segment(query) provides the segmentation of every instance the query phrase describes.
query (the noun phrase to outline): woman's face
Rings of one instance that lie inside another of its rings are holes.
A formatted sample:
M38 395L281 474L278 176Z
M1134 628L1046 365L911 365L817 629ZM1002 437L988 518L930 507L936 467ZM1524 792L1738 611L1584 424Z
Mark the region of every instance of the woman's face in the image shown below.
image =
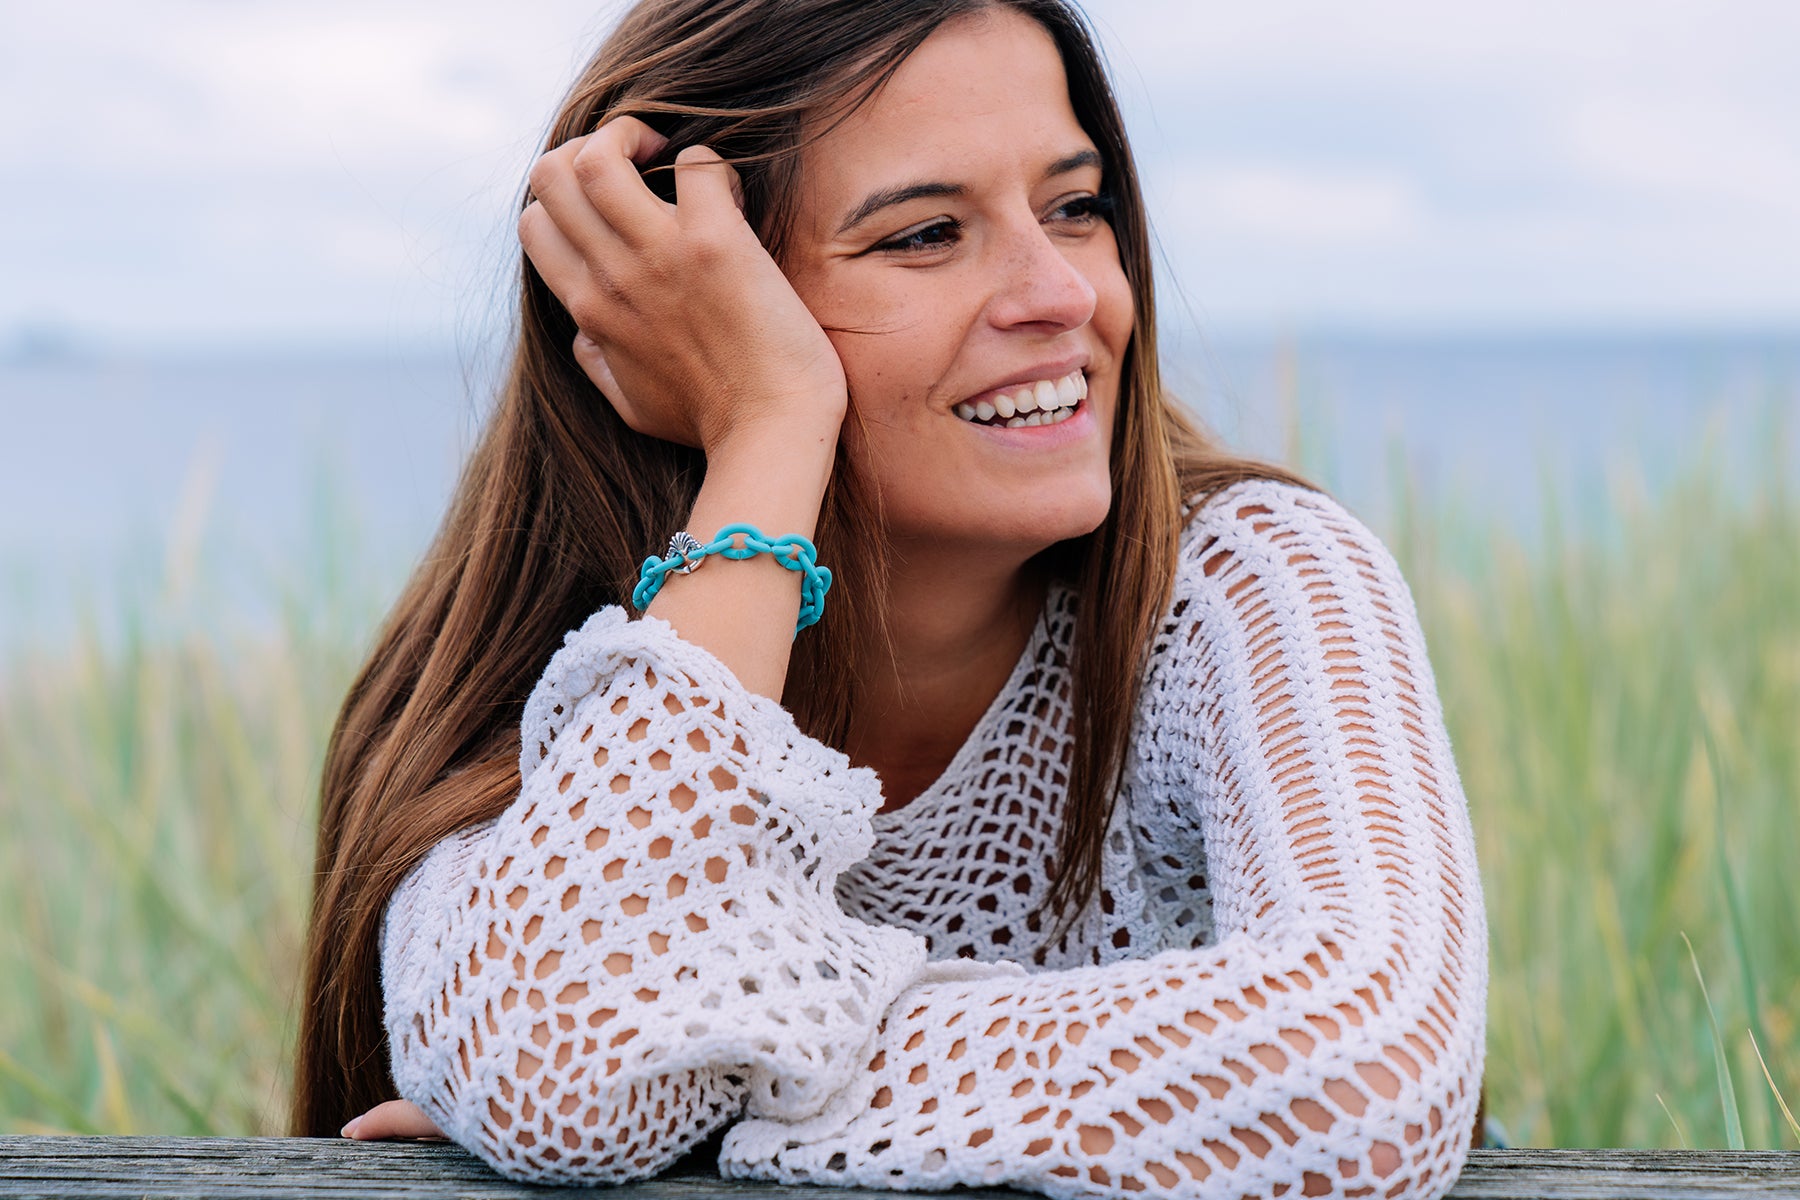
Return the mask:
M850 448L880 487L892 534L901 541L988 547L1001 554L1027 554L1098 527L1110 505L1109 449L1124 353L1133 329L1133 299L1106 215L1099 155L1074 114L1058 49L1043 27L1011 10L996 9L941 26L907 59L881 91L803 154L797 218L782 266L837 348L866 437L847 429Z

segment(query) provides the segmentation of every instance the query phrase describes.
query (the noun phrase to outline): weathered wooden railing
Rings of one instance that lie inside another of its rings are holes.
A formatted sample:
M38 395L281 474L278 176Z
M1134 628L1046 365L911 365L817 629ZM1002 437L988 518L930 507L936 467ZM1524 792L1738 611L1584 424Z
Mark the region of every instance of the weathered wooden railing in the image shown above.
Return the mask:
M948 1200L1019 1200L1023 1193L985 1190L895 1194L722 1181L706 1168L682 1169L654 1181L594 1192L511 1184L455 1146L421 1143L360 1143L331 1139L253 1139L0 1137L0 1198L132 1198L277 1198L419 1197L428 1200L546 1200L583 1194L611 1200L690 1200L710 1196L804 1200L851 1196L941 1196ZM1471 1200L1719 1200L1747 1197L1800 1197L1800 1153L1595 1150L1476 1151L1450 1196Z

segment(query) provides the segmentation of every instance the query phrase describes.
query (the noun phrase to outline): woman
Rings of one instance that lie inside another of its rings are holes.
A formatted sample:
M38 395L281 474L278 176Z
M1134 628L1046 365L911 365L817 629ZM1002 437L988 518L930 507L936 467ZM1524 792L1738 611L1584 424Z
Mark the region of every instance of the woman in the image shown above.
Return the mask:
M438 538L349 696L327 763L296 1111L299 1132L368 1138L446 1133L518 1179L612 1183L653 1174L727 1125L720 1166L732 1175L908 1188L989 1182L1073 1194L1440 1194L1455 1180L1476 1114L1484 1030L1485 934L1471 835L1411 601L1389 555L1339 506L1277 470L1224 456L1188 424L1158 384L1147 233L1124 130L1090 40L1065 0L646 0L627 17L576 85L531 176L520 336L513 375Z

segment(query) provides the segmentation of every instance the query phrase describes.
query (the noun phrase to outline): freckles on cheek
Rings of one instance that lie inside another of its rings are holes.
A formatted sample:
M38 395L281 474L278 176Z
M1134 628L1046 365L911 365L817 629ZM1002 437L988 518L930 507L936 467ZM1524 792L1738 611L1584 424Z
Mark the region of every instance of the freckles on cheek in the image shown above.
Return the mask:
M933 390L940 375L933 362L934 351L894 336L846 334L832 338L847 376L852 403L866 421L883 427L910 430L920 429L933 417Z
M931 417L925 397L917 384L891 377L889 373L875 373L859 381L853 378L851 385L852 404L871 441L878 450L892 449L898 452L915 453L918 449L917 435Z
M854 331L863 338L882 337L906 328L909 323L907 306L896 297L893 287L868 272L840 267L836 271L829 267L810 274L803 282L791 279L804 302L826 330Z
M1102 335L1116 353L1121 353L1134 332L1136 323L1135 302L1128 285L1121 276L1114 294L1102 297L1098 308L1097 319Z
M1114 352L1121 352L1134 331L1136 323L1136 300L1128 277L1118 255L1116 242L1109 236L1103 244L1096 244L1086 274L1096 293L1096 306L1093 320L1096 329Z

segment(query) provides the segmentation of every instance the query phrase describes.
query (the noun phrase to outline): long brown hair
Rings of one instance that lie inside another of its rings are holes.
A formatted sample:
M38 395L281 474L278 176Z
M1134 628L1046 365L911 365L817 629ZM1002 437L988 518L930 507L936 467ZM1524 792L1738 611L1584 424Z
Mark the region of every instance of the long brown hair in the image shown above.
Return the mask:
M526 697L563 635L601 605L626 605L642 558L687 519L705 468L700 452L632 433L572 360L573 321L527 262L522 266L517 341L497 404L461 476L442 527L392 610L344 704L325 759L292 1118L295 1133L322 1136L392 1094L380 1011L379 944L383 908L396 885L445 836L499 815L518 794L518 727ZM671 140L646 177L668 195L667 165L683 146L706 143L739 166L747 217L779 259L804 136L852 110L944 21L1000 5L1041 22L1060 47L1075 113L1102 155L1120 256L1136 297L1136 332L1125 359L1111 454L1114 503L1103 526L1049 555L1082 596L1071 666L1075 750L1048 915L1069 917L1091 901L1148 646L1172 588L1183 500L1245 478L1291 476L1220 451L1163 392L1159 378L1150 244L1135 167L1105 71L1081 15L1063 0L644 0L628 14L582 73L554 121L546 150L624 113L643 117ZM828 743L843 744L858 687L884 642L884 567L877 510L841 446L815 540L839 579L823 619L795 643L790 676L809 681L789 702L802 730Z

